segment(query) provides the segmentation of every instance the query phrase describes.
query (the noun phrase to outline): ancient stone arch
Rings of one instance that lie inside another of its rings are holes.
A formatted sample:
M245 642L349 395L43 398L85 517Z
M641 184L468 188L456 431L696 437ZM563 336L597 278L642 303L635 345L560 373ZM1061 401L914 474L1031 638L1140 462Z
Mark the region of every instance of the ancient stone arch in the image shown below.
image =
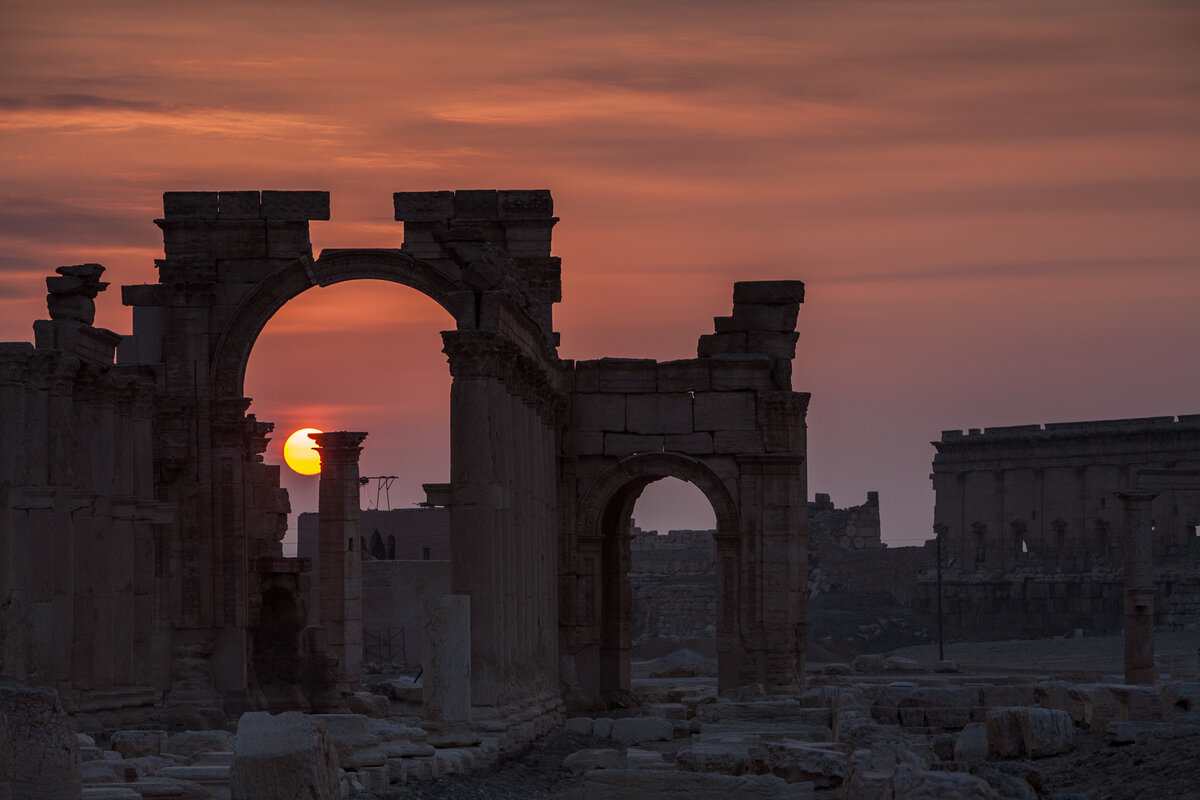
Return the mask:
M53 683L69 705L99 710L133 702L241 709L296 702L331 710L358 681L353 582L358 561L357 449L369 431L324 433L321 448L330 461L332 547L347 569L319 579L342 580L336 601L311 602L312 564L281 554L289 503L276 466L263 460L272 425L249 414L243 384L247 356L264 325L279 308L308 288L364 278L394 281L420 290L452 314L455 328L442 332L451 384L451 477L443 496L450 515L450 591L442 632L469 647L469 676L449 681L430 664L430 681L466 694L429 707L454 709L493 731L561 709L563 680L586 702L603 703L606 689L621 686L621 594L603 587L620 575L621 528L644 485L668 474L699 485L716 510L724 603L721 622L721 686L756 683L785 692L802 687L807 541L805 395L790 388L802 286L798 281L736 282L731 316L714 317L714 332L700 336L696 358L662 363L643 359L563 360L551 310L561 298L560 264L550 253L553 207L549 191L397 192L394 217L405 225L400 249L311 252L308 221L330 217L327 192L167 192L160 221L165 246L157 283L122 287L122 300L132 308L133 334L124 337L92 326L101 265L65 267L50 281L50 319L35 323L36 345L0 346L4 418L0 470L0 537L23 548L3 575L20 618L10 615L2 677ZM255 655L281 647L306 659L307 700L297 699ZM86 566L103 538L104 553L128 565L129 574L92 576ZM59 553L75 553L76 562L41 582L30 565L55 563ZM63 643L79 642L96 652L88 662L57 656ZM52 624L21 626L35 616ZM265 700L260 677L274 688Z
M474 295L461 284L426 262L396 250L325 250L317 260L300 257L282 267L271 275L271 280L256 284L233 311L220 334L212 364L212 383L219 397L242 397L245 371L254 343L269 320L288 302L307 290L317 286L324 287L351 280L379 279L411 287L435 301L453 317L458 329L474 327Z
M601 590L589 599L598 606L585 612L589 618L598 620L601 635L594 693L602 698L630 686L631 599L627 576L630 566L629 530L633 508L642 491L651 483L670 476L693 484L706 496L714 511L717 527L714 535L718 568L717 638L721 681L721 689L734 687L740 660L738 650L738 512L735 498L726 483L700 459L674 452L655 452L629 455L597 478L585 492L578 514L576 537L581 542L600 540L600 560L590 562L599 567L599 574L591 577Z

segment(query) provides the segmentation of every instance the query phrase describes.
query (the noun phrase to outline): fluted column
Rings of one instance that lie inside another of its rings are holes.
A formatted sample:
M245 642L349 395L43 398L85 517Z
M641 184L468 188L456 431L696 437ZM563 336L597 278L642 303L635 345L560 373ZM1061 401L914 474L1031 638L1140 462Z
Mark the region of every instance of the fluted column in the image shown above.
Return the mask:
M1124 648L1125 680L1127 684L1153 684L1157 681L1154 660L1154 595L1152 502L1158 493L1154 491L1132 491L1117 494L1124 504Z
M354 688L360 680L362 651L361 557L360 551L359 454L367 433L342 431L309 435L316 443L321 462L318 523L320 607L321 627L325 629L329 646L340 660L339 685L344 690Z

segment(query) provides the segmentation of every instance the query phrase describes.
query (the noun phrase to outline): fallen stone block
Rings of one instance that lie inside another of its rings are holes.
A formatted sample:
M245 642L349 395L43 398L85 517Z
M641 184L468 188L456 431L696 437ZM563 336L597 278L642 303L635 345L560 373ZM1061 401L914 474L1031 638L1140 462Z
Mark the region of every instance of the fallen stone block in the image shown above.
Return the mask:
M346 698L347 707L351 713L371 717L383 717L387 715L390 709L390 703L386 696L369 692L358 692Z
M234 744L234 735L230 732L222 730L212 730L208 731L187 731L174 734L168 736L162 748L162 752L187 758L206 752L225 752L232 751Z
M0 741L6 754L20 754L20 758L12 756L4 777L8 778L12 800L76 800L81 794L81 773L80 744L71 728L57 692L46 687L30 687L17 684L0 684Z
M566 720L564 727L565 731L586 735L591 735L593 727L593 722L592 718L586 717L574 717Z
M639 749L630 747L625 754L627 764L629 769L665 768L669 766L664 761L661 753L651 750Z
M575 773L581 773L599 769L626 769L626 758L620 751L613 749L584 749L568 755L563 760L563 767Z
M812 800L814 793L812 784L789 784L773 775L734 776L651 769L647 770L598 770L586 773L582 783L582 800L628 800L633 797L642 800Z
M627 745L653 741L671 741L674 735L674 725L668 720L655 717L631 717L613 721L610 737Z
M970 763L978 763L986 760L988 753L988 739L986 723L972 722L963 727L956 738L954 748L954 760Z
M338 755L330 735L315 717L298 712L286 712L277 716L264 712L248 712L240 717L235 745L235 759L230 772L232 800L266 800L300 798L308 800L341 800Z
M984 780L968 773L944 771L922 770L911 764L902 764L897 766L890 783L890 791L881 796L886 800L1002 800L996 791Z
M811 782L818 789L837 787L844 780L848 757L841 748L835 745L822 746L792 741L764 743L772 773L790 783Z
M166 732L161 730L134 730L130 731L117 731L112 734L110 748L125 758L132 758L144 756L158 755L162 753L167 740Z
M986 724L989 755L1001 758L1014 758L1024 755L1035 757L1053 755L1069 751L1074 745L1074 726L1070 717L1065 711L1053 709L1018 707L993 709L988 711Z

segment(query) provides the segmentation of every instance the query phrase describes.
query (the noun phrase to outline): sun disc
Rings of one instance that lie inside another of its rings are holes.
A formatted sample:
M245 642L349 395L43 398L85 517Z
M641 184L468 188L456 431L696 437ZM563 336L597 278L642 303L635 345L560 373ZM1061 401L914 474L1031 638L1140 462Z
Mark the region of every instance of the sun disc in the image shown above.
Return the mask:
M297 473L305 475L314 475L320 473L320 459L315 447L315 443L308 435L312 433L323 433L319 430L314 428L302 428L289 436L284 445L283 452L284 458L289 467Z

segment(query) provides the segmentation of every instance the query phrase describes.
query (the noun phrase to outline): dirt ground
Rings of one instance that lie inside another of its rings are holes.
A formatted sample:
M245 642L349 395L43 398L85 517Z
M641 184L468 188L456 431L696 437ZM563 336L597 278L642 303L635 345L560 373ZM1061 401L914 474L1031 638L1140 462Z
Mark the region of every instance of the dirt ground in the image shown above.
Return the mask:
M1080 639L1035 639L983 642L953 642L945 645L945 658L958 662L963 673L975 675L1000 674L1025 675L1092 675L1078 680L1098 680L1119 679L1123 672L1123 638L1118 634L1105 636L1085 636ZM1168 673L1171 658L1195 658L1200 644L1200 632L1156 632L1155 637L1155 658L1164 674ZM915 659L922 663L933 664L937 659L937 644L898 648L893 654Z

